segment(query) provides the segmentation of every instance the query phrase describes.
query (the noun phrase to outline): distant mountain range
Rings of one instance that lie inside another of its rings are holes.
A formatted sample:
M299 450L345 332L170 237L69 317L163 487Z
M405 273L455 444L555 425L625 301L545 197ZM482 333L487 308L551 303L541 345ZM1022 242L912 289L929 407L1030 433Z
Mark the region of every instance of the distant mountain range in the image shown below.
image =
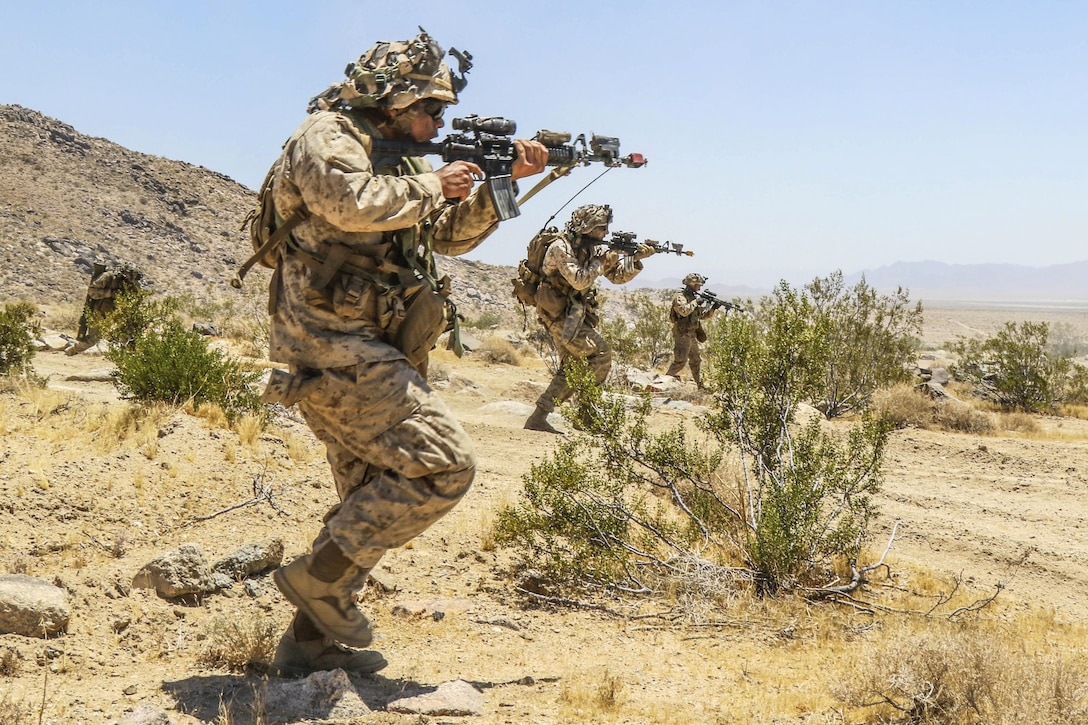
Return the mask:
M933 261L900 262L847 276L846 281L852 285L864 276L869 285L879 289L907 288L915 299L1011 301L1088 301L1088 261L1084 261L1041 267L1033 267L1005 264L949 264Z
M1088 261L1039 267L1005 264L951 264L934 261L901 262L844 276L845 283L852 286L863 278L870 286L883 291L893 291L900 287L906 288L914 300L1010 303L1024 302L1071 303L1088 303ZM757 299L770 293L770 288L712 284L707 287L723 298L730 299L736 297ZM680 279L658 279L641 283L650 288L681 287ZM792 283L795 287L804 285L807 281ZM628 286L639 286L638 280Z

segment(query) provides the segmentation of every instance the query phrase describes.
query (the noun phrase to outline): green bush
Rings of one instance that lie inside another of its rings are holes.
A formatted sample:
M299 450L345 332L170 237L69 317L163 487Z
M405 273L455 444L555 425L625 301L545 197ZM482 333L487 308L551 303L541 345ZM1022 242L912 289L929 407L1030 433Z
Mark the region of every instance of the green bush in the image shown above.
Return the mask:
M485 330L491 329L497 326L501 323L501 318L498 313L491 311L484 311L476 318L464 321L464 325L469 328Z
M124 290L116 297L114 309L106 314L90 313L88 321L89 325L98 329L101 338L112 346L126 346L131 344L142 335L155 328L175 319L180 303L176 298L168 297L155 299L151 290L141 289Z
M664 292L659 299L655 299L640 291L632 297L627 309L634 322L629 324L625 319L618 317L601 320L599 331L612 349L615 363L650 370L669 359L672 351L671 324L669 317L669 301L672 297L673 292Z
M27 373L30 368L30 363L35 353L33 333L36 327L37 308L32 304L22 302L6 304L0 312L0 375L19 375Z
M922 322L921 302L911 305L908 292L900 287L894 295L879 294L863 279L851 288L846 288L840 271L825 278L818 278L805 287L805 294L812 302L810 309L814 325L818 317L827 333L830 352L823 374L824 378L813 404L829 418L864 409L870 405L873 393L878 389L909 380L910 374L905 367L918 348Z
M525 566L540 569L561 583L645 594L686 587L692 571L716 581L753 581L763 593L819 587L835 579L837 560L851 564L851 578L839 584L855 588L863 580L856 563L875 509L871 499L882 483L880 469L890 424L866 418L841 437L823 431L818 418L802 427L793 422L797 405L821 388L829 355L828 319L813 313L811 300L782 284L756 321L752 316L730 315L715 326L707 346L708 378L715 393L713 408L694 433L681 424L664 432L651 432L647 419L652 408L648 396L630 411L622 398L602 392L584 365L572 365L567 377L577 394L564 410L577 432L525 475L525 501L501 511L496 526L496 543L516 547ZM740 470L734 474L724 462L728 459Z
M771 591L828 576L834 559L841 557L855 564L875 509L872 499L883 481L880 469L891 422L868 416L852 428L844 440L823 431L818 418L801 427L794 423L797 404L826 389L826 371L831 360L842 351L833 348L834 317L815 313L813 300L782 283L771 298L764 301L758 317L731 315L715 326L706 349L708 383L715 392L715 407L706 420L706 428L738 451L744 464L741 484L745 531L740 544L747 564L758 573L761 586Z
M1007 322L995 336L982 340L961 338L950 346L958 360L951 370L957 379L972 383L980 393L1007 409L1034 412L1050 410L1058 403L1069 399L1074 402L1083 391L1085 376L1067 355L1051 351L1048 325L1044 322Z
M258 371L247 370L220 350L209 348L206 340L198 333L185 330L178 320L170 320L160 328L147 331L126 345L110 347L105 356L117 366L115 382L122 395L140 402L164 402L177 405L191 401L195 405L210 403L218 404L230 420L246 413L260 413L264 408L252 385L261 375Z

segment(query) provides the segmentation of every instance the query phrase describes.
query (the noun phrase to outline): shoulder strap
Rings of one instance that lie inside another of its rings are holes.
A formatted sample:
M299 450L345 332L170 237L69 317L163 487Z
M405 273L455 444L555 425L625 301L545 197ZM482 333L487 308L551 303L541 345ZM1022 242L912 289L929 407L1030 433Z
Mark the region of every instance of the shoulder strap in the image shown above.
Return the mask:
M253 266L289 235L292 230L311 215L309 211L305 206L299 208L296 212L273 232L261 247L242 264L230 282L231 286L236 289L241 289L244 277Z

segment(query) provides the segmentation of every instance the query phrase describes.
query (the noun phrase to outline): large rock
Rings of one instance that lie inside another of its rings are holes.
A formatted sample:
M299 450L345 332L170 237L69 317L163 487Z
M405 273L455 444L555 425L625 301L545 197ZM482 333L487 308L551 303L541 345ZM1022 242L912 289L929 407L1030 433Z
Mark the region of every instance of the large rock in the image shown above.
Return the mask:
M395 700L389 703L387 708L390 712L436 716L473 716L482 714L484 702L482 693L469 683L462 680L456 680L440 684L435 690Z
M316 672L302 680L295 681L281 680L269 680L263 698L266 722L272 725L314 720L327 721L351 721L368 717L372 712L359 695L347 674L342 670Z
M0 575L0 633L11 633L24 636L43 638L67 630L69 619L69 609L65 591L43 580L20 574Z
M280 566L283 558L284 550L282 539L278 538L272 538L249 544L236 550L214 564L213 571L225 575L234 580L240 580L252 575Z
M154 588L160 596L170 599L188 595L203 594L216 591L219 587L201 549L194 544L183 544L178 548L168 552L147 563L135 576L132 583L133 588Z

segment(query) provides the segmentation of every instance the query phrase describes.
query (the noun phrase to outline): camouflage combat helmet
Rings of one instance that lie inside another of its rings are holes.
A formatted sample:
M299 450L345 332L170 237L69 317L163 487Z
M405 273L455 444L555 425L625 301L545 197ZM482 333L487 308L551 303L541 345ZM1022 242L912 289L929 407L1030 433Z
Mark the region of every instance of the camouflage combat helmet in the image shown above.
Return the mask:
M457 95L467 84L466 74L472 65L472 54L451 48L450 52L459 62L459 75L455 75L443 60L444 50L420 27L420 34L412 40L392 42L382 40L345 68L346 81L333 85L310 101L308 111L374 107L389 109L404 108L422 99L432 98L450 104L458 103Z
M690 287L699 284L703 284L707 281L707 277L701 275L696 273L690 273L683 278L682 283L686 286Z
M574 210L570 219L566 224L567 230L576 234L581 234L601 226L606 226L612 222L612 211L609 205L591 205L582 206Z

